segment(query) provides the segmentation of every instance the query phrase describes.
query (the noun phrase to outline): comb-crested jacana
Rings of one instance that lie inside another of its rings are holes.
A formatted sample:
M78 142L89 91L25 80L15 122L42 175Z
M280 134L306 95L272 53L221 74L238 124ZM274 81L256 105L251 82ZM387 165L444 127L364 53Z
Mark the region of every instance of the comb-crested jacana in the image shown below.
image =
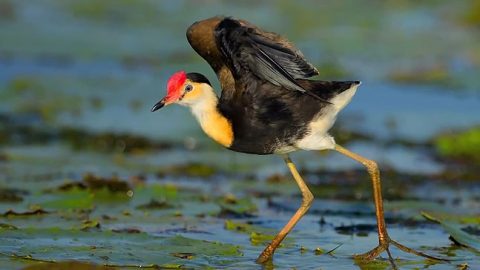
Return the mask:
M436 258L401 245L389 237L385 223L381 191L380 175L377 163L350 151L335 143L334 138L328 134L339 111L348 104L360 84L358 81L330 81L308 80L319 72L306 61L302 53L288 41L275 33L266 32L243 20L238 20L227 17L214 17L192 24L187 31L187 39L195 51L209 63L216 73L223 90L219 99L215 93L208 79L199 73L187 73L180 71L171 76L167 84L167 95L153 106L152 112L172 103L188 106L206 134L221 145L233 151L262 155L267 154L281 154L302 193L303 200L300 207L284 227L258 257L257 262L263 263L269 260L281 242L299 220L308 210L313 200L313 196L287 153L298 150L334 150L363 164L367 169L372 181L377 223L379 243L377 247L366 253L355 256L362 260L372 260L386 250L393 265L389 248L391 244L406 252L437 260Z

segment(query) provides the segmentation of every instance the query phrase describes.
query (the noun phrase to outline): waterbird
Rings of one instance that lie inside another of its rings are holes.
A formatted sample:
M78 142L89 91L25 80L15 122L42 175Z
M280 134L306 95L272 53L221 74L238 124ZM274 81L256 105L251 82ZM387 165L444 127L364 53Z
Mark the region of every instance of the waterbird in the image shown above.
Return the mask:
M286 39L275 33L265 31L244 20L240 20L229 17L217 16L193 23L187 30L186 37L191 46L215 71L222 89L221 96L217 96L209 80L201 73L178 71L168 79L166 96L156 103L151 110L152 112L171 104L177 104L189 107L205 133L215 141L228 149L239 152L261 155L276 154L281 155L298 186L302 195L302 203L293 216L258 257L257 262L264 263L272 259L273 254L282 241L311 206L314 197L289 156L291 152L299 150L319 151L324 150L334 150L360 163L366 167L372 182L378 234L378 245L366 253L354 255L357 260L368 261L373 260L383 252L387 252L390 262L396 267L388 247L392 245L403 251L434 260L440 259L407 247L390 238L385 224L379 167L376 162L351 151L335 143L334 139L328 132L335 122L337 115L350 101L360 85L360 81L327 81L308 79L319 74L317 69L307 61L301 51Z

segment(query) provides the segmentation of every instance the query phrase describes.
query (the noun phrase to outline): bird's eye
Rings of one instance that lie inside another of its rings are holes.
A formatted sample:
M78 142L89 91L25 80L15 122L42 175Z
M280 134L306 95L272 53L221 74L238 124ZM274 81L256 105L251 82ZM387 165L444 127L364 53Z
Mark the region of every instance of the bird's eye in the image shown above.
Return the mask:
M185 86L185 91L188 92L192 90L193 88L193 86L189 84Z

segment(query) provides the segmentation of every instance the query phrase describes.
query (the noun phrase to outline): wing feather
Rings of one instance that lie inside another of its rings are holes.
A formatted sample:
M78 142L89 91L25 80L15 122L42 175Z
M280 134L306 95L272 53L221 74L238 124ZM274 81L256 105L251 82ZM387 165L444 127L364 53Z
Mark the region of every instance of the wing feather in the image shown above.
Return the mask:
M194 23L187 29L187 38L192 48L210 64L215 71L222 87L222 99L230 99L243 88L237 89L237 83L260 79L289 90L300 91L327 103L311 91L305 89L296 81L311 77L318 74L317 69L306 60L300 50L287 40L275 33L263 31L246 21L223 17L214 17Z
M224 18L218 25L215 30L217 45L225 58L234 70L234 77L241 77L246 72L250 72L262 79L267 80L276 85L280 85L292 90L306 91L295 82L295 79L304 79L318 74L318 71L309 63L305 60L303 56L290 48L288 48L262 34L259 30L246 26L242 26L240 22L229 18Z
M322 101L327 102L316 95L305 89L297 83L296 79L305 79L318 74L318 71L309 63L305 59L301 53L292 46L286 47L272 39L269 35L262 35L262 32L258 29L242 25L239 21L234 20L230 18L224 18L218 25L214 31L217 43L217 46L224 57L227 64L231 69L235 79L241 79L252 75L278 86L281 86L287 89L306 93Z

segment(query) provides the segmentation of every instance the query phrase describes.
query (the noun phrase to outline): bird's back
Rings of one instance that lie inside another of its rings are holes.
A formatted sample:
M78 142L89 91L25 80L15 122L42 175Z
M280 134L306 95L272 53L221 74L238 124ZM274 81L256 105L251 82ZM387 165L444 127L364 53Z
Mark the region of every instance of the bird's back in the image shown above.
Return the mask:
M218 107L219 111L232 122L234 140L230 148L235 151L259 154L269 154L298 148L298 142L313 133L327 132L331 125L323 131L312 130L312 124L321 117L330 116L332 125L336 114L344 106L337 106L330 101L343 92L355 86L358 82L336 82L307 80L319 73L289 41L274 33L264 31L245 21L221 17L215 17L192 24L187 31L187 37L190 44L211 66L215 71L222 87L222 93Z

